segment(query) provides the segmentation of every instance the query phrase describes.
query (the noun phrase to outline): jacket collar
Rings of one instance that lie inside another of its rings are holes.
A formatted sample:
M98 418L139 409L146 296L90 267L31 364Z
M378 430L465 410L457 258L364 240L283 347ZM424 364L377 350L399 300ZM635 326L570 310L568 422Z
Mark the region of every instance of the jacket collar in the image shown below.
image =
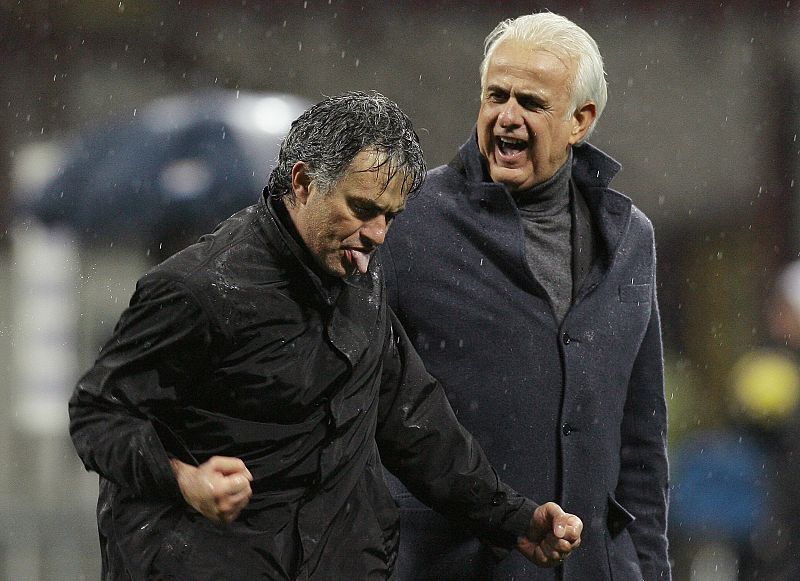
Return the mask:
M573 164L573 177L580 187L597 187L608 188L612 180L621 168L621 164L598 148L586 142L577 146L573 146L574 159Z
M259 223L268 243L286 260L300 266L312 283L315 290L329 310L326 326L328 337L333 345L344 355L351 365L356 364L374 340L374 334L382 317L383 293L383 274L378 252L373 256L366 274L356 273L344 279L320 272L307 248L300 240L291 224L286 224L280 215L285 212L278 205L284 203L270 196L265 192L259 199L256 207Z
M257 206L257 214L261 228L269 243L284 257L297 262L311 281L317 293L326 305L331 306L335 303L343 281L335 277L323 273L315 266L313 258L308 250L302 242L298 240L298 236L292 224L286 224L286 219L281 217L281 213L286 216L285 210L278 206L284 203L264 193L259 199Z

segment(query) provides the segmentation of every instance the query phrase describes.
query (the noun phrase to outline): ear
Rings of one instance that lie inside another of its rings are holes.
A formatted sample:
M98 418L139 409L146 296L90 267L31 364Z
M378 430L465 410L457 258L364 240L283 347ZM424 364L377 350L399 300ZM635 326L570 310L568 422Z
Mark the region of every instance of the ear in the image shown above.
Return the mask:
M575 111L572 118L573 124L569 140L570 146L578 143L583 139L591 127L595 120L597 115L597 108L595 102L589 101Z
M310 193L310 178L307 172L307 163L298 160L293 166L291 172L291 183L296 202L304 205L307 201Z

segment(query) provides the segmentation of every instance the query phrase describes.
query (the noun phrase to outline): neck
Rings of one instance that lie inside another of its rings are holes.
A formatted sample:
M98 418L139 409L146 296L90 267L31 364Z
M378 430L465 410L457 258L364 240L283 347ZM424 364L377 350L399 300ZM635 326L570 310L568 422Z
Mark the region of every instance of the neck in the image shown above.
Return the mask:
M513 195L519 206L532 206L541 207L560 206L562 202L567 201L569 196L569 183L571 175L572 163L572 150L571 147L566 161L551 177L527 190L523 191L514 192Z

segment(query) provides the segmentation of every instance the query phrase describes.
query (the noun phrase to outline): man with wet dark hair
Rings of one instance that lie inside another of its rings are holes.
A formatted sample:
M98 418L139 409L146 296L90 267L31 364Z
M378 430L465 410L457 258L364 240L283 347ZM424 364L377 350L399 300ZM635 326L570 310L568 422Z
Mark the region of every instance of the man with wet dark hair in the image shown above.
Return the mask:
M382 464L401 477L409 488L455 522L500 546L514 547L539 566L554 566L579 545L582 522L553 503L537 506L500 482L473 439L458 423L438 383L425 370L386 302L382 266L374 250L383 243L389 224L421 182L425 167L417 136L398 106L377 93L350 93L322 101L293 123L262 198L145 275L93 368L79 382L70 401L71 435L85 466L101 474L98 513L104 579L290 579L349 580L386 579L392 576L398 543L397 512L384 480Z

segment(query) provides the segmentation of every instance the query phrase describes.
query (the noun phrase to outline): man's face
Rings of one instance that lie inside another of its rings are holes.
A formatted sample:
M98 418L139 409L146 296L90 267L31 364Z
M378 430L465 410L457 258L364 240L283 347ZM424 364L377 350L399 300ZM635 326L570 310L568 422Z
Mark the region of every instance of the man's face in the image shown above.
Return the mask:
M370 170L375 164L375 153L361 152L354 159L345 175L329 193L323 193L314 182L307 179L303 162L297 162L292 172L295 203L288 205L290 215L300 235L320 266L334 276L345 277L357 270L363 273L367 271L369 260L374 250L383 243L392 218L404 209L406 200L402 175L395 175L386 188L387 169L383 166L377 170Z
M488 67L477 124L478 148L487 161L492 180L506 185L510 191L523 191L550 178L566 161L570 146L578 142L588 128L585 123L594 119L594 105L585 106L577 115L567 115L570 104L570 90L575 70L575 63L550 51L532 50L524 44L513 40L507 40L498 45Z

